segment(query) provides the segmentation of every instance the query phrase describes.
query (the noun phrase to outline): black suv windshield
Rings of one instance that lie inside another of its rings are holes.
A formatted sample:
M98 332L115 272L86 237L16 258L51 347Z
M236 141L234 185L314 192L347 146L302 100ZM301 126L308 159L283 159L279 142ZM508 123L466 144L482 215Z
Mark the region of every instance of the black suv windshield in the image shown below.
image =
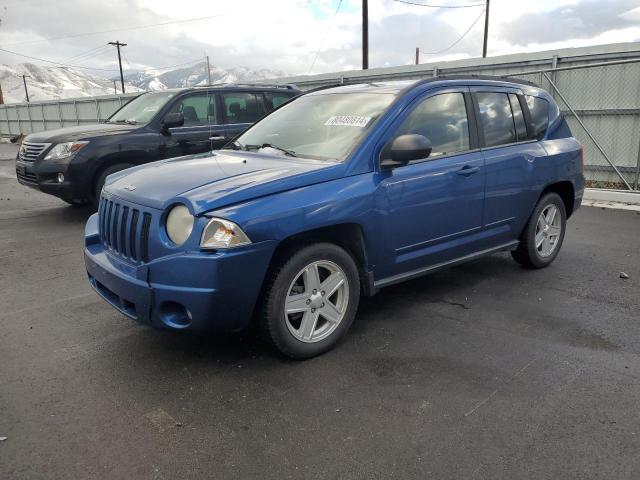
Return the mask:
M379 93L326 93L299 97L268 116L251 128L234 142L235 148L250 150L269 149L270 152L278 152L283 156L296 156L320 159L329 159L344 160L351 150L369 129L374 122L395 98L395 94Z
M147 124L155 115L175 94L174 92L159 92L157 93L145 93L132 100L119 110L107 120L107 123Z

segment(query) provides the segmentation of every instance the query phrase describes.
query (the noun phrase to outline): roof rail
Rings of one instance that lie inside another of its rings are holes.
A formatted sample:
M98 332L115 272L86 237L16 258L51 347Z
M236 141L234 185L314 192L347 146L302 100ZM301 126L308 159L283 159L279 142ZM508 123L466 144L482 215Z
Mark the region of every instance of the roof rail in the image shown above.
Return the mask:
M539 88L539 85L531 81L525 80L520 79L515 77L501 76L484 75L472 74L453 74L449 75L445 74L439 74L438 76L432 78L441 79L463 79L486 80L501 81L506 82L525 85L531 86Z
M216 87L259 87L276 88L292 90L294 89L298 89L297 85L291 84L263 83L251 83L248 82L244 83L216 83L207 85L199 86L197 87L203 87L203 88L215 86Z

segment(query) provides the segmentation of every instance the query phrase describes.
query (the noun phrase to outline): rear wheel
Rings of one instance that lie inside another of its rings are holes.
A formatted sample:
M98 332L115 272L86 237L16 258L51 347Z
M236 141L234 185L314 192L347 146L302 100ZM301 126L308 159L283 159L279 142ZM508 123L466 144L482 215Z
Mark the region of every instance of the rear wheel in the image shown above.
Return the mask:
M268 280L265 288L261 324L266 336L279 351L292 358L309 358L320 354L332 348L345 335L353 321L359 303L360 289L358 269L352 257L343 249L333 244L319 243L302 248L296 252L285 262L273 271Z
M563 241L566 227L566 208L560 196L555 193L549 193L542 197L538 203L521 237L519 246L512 254L513 258L519 263L529 268L543 268L551 264L558 254Z
M105 169L98 177L95 184L94 189L93 203L96 207L99 202L101 192L105 182L107 176L122 170L133 167L135 165L122 163L113 165Z

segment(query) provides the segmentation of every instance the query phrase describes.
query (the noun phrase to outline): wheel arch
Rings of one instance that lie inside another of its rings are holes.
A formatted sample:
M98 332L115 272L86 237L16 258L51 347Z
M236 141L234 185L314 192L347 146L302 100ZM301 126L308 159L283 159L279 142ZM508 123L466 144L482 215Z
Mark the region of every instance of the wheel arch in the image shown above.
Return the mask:
M558 194L564 203L567 217L567 219L571 216L574 210L575 202L575 190L571 181L560 181L547 185L540 194L538 201L545 195L549 193L554 193Z
M373 275L369 268L368 254L363 230L360 224L354 223L342 223L334 225L320 227L295 233L281 240L273 253L269 268L276 265L288 256L290 251L315 243L325 242L335 244L345 249L354 259L360 274L362 293L367 296L373 295L375 291L373 284Z

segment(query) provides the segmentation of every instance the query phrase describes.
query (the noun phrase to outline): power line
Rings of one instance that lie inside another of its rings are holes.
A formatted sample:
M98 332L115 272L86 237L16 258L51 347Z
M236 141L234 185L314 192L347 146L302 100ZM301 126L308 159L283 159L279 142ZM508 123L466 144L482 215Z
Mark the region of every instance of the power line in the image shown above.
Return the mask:
M422 54L428 55L432 55L444 53L456 46L459 42L463 40L466 36L473 28L482 17L485 11L484 8L482 11L465 32L454 42L450 45L444 49L437 51L428 52L420 50Z
M100 53L109 49L109 45L105 44L80 53L63 59L61 62L64 63L68 62L72 60L77 61L81 59L85 60L94 57Z
M392 0L399 3L401 3L416 6L435 8L451 9L470 8L484 6L484 3L473 4L463 5L442 5L428 4L415 2L408 0Z
M324 46L324 44L328 35L328 31L323 38L316 53L313 61L309 69L308 74L310 74L314 67L320 53L320 52ZM335 23L335 20L342 4L343 0L340 0L336 9L334 13L333 20Z
M107 69L94 67L90 67L78 65L67 64L60 62L41 58L20 53L2 48L0 48L0 51L22 57L43 62L52 64L58 66L75 68L92 70L105 71L113 72L118 70L116 69Z

